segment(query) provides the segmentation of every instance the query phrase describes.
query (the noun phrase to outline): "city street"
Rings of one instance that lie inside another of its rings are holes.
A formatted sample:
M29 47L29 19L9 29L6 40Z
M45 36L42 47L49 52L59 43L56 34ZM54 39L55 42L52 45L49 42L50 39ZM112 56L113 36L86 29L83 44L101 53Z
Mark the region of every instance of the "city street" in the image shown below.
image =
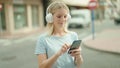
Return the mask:
M5 39L0 39L0 68L38 68L37 56L34 54L35 44L36 46L36 41L39 35L40 34L36 34L36 35L27 36L23 38L12 39L8 39L4 40ZM120 68L120 54L110 53L100 51L96 50L86 47L83 44L82 47L82 53L84 60L83 65L82 63L81 68ZM95 32L98 33L104 30L105 29L111 28L116 29L120 28L120 25L116 25L112 22L114 21L105 20L107 21L101 22L95 22ZM83 39L90 35L92 35L91 29L91 25L90 27L84 28L71 28L69 29L78 33L79 39Z

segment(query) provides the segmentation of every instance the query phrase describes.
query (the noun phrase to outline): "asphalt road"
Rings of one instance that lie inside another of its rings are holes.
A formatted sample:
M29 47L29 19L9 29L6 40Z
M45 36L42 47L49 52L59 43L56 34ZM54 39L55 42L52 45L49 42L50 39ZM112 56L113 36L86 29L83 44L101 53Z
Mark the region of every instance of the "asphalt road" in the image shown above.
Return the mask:
M38 66L37 60L37 56L34 54L34 50L37 38L38 38L38 34L36 35L34 35L22 38L16 39L9 39L8 41L8 39L2 42L1 41L0 48L0 68L37 68ZM83 65L82 63L81 68L120 68L120 54L107 53L105 52L99 51L85 47L86 46L82 45L82 53L84 60ZM89 28L85 28L69 29L75 31L78 33L79 37L79 39L82 39L91 34L91 27L87 27ZM120 26L117 26L112 23L109 24L107 23L111 21L106 21L106 23L96 24L96 25L95 29L98 33L106 28L116 28Z
M82 53L84 60L83 64L82 64L81 68L120 68L120 54L110 53L96 50L86 47L83 45L82 46ZM96 23L95 26L95 33L99 33L105 29L110 29L108 28L112 29L111 28L115 29L116 28L120 28L120 25L115 25L113 21L109 20L108 21L104 21L104 23ZM92 35L91 27L87 28L85 28L82 30L76 29L76 31L79 35L79 39L84 39L86 36L91 35ZM75 31L74 28L73 31Z

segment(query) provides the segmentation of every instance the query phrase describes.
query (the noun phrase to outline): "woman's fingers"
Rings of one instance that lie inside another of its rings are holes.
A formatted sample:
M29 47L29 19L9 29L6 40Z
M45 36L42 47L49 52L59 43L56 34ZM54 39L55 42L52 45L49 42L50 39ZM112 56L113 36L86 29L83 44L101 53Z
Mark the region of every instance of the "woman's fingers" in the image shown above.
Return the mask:
M63 46L67 49L69 49L71 47L67 44L66 44Z
M69 45L66 44L62 46L62 50L65 51L67 51L69 49Z
M81 52L80 48L72 50L71 51L71 56L75 56L73 57L80 55L81 54L80 50Z
M62 54L66 52L69 48L70 46L68 44L64 44L61 49L60 52L60 54Z

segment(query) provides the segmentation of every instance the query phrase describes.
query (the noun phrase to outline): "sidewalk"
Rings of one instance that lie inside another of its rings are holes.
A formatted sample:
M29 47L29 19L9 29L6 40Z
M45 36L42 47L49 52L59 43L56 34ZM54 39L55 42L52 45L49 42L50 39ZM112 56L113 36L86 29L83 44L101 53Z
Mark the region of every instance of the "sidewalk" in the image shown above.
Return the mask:
M44 32L45 30L45 28L41 29L40 30L36 32L35 30L35 32L31 32L26 34L21 34L13 36L9 36L5 38L0 38L0 46L8 46L12 44L13 43L14 43L18 44L28 40L36 40L40 34Z
M83 45L87 46L87 47L102 51L111 52L112 53L116 53L120 54L120 29L107 29L95 35L95 39L93 41L92 36L86 37L83 41Z

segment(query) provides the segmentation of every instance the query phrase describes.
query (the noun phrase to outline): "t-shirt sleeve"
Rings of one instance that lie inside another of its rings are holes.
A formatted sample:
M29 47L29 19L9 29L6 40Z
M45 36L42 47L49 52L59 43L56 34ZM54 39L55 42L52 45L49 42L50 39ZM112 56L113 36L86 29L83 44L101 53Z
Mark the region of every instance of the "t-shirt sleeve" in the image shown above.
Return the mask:
M46 53L46 50L44 37L39 37L39 39L37 41L35 49L35 54L42 54Z

